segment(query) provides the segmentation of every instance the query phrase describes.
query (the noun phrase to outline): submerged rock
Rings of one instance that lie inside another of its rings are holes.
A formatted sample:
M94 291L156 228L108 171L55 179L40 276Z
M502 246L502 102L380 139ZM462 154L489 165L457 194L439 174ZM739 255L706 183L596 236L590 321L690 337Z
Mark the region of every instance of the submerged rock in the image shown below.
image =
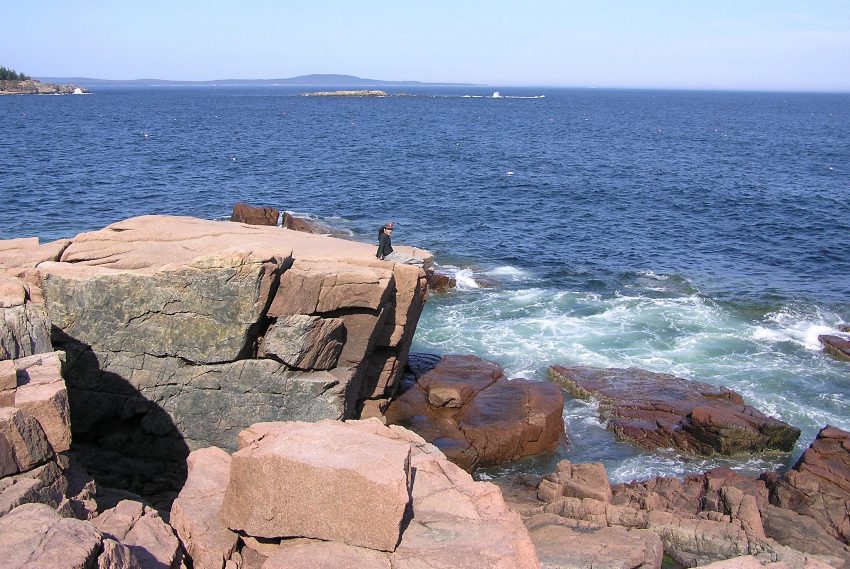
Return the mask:
M563 419L563 394L556 385L522 379L508 380L499 365L474 356L444 356L438 365L420 377L416 384L391 403L386 412L387 422L410 428L441 449L450 460L469 471L477 466L506 463L520 458L554 450L566 438Z
M551 378L565 387L573 396L584 399L592 397L599 399L599 413L614 435L648 449L673 448L701 455L754 453L769 450L790 451L800 434L800 430L781 421L767 416L745 403L738 393L725 388L634 368L624 369L606 369L577 366L550 366L549 373Z

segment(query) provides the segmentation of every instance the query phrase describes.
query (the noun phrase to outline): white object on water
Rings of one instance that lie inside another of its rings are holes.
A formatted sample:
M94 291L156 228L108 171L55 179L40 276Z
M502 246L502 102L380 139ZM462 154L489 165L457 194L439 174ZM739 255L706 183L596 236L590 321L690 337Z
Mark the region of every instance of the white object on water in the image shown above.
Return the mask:
M513 176L515 173L512 171L507 171L506 174L508 176Z
M500 91L496 91L492 94L492 98L503 98L503 96L498 92Z
M81 88L78 87L74 89L73 94L78 95L84 94Z

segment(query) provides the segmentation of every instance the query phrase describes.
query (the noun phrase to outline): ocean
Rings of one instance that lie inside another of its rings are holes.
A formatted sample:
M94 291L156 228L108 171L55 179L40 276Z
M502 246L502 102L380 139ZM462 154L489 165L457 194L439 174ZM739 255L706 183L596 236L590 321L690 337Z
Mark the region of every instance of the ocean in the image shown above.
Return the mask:
M850 431L850 364L823 355L816 337L850 321L850 257L845 253L850 230L850 95L475 87L389 89L409 96L385 98L305 98L292 87L107 87L85 96L10 96L0 98L0 239L38 235L43 241L72 236L134 215L160 213L226 220L235 201L274 206L308 217L349 238L372 242L381 222L395 220L394 241L432 250L441 269L458 277L457 291L430 297L414 340L414 351L473 353L500 363L510 376L545 380L548 365L633 366L730 387L759 409L803 429L793 453L704 460L669 451L647 452L615 440L598 420L594 403L568 400L564 415L571 442L556 454L479 472L484 479L520 471L547 472L557 460L602 461L615 483L659 475L682 475L724 464L750 474L791 465L826 423Z

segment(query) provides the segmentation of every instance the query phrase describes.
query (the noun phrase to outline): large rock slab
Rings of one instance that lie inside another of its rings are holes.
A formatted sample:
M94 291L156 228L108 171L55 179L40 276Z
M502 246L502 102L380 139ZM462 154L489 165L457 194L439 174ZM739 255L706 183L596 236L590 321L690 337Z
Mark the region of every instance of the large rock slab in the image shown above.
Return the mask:
M684 451L702 455L724 454L729 455L761 452L767 450L790 451L800 434L800 430L744 404L740 395L725 388L634 368L626 369L606 369L577 366L550 366L549 372L552 379L565 387L573 396L584 399L595 397L600 401L600 415L608 423L608 428L620 438L649 449L674 447Z
M16 508L8 514L0 519L0 558L4 569L88 569L97 563L102 539L101 533L88 523L80 520L63 518L52 508L43 504L26 504Z
M386 412L387 422L410 428L441 449L453 462L469 470L480 465L507 463L519 458L554 450L565 438L563 417L563 394L556 385L522 379L508 380L499 365L473 356L445 356L439 364L419 378L416 384L391 403Z
M187 481L171 509L170 522L184 546L196 569L221 569L234 552L237 546L238 534L225 527L218 515L224 500L224 495L229 481L231 458L227 452L215 446L195 451L187 458L188 472Z
M408 445L367 433L338 422L325 421L314 424L301 422L256 424L240 435L240 450L233 455L229 482L220 514L227 527L259 537L274 538L298 536L329 540L385 551L393 551L398 543L405 511L410 500L410 449Z

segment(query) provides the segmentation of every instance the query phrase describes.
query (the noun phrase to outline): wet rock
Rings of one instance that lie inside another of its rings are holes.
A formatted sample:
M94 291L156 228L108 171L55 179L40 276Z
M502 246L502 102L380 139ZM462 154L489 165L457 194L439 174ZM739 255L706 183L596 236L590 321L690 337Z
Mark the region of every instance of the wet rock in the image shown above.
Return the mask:
M171 510L170 522L184 546L196 569L221 569L237 548L238 535L223 525L218 515L222 505L230 474L231 457L227 452L215 446L195 451L188 458L188 478Z
M239 202L234 205L230 221L252 225L277 226L280 213L278 209L271 207L259 207L251 206L245 203Z
M323 233L322 228L308 219L301 217L294 217L291 213L283 212L282 227L286 229L308 233L319 234Z
M505 463L524 457L554 450L565 438L563 419L563 395L560 389L551 384L520 379L508 380L499 365L473 356L445 356L438 365L420 377L416 386L409 389L391 403L386 412L387 422L404 426L418 433L441 449L449 459L467 470L480 465Z
M838 359L843 360L850 361L850 340L839 336L831 335L821 335L817 338L823 346L824 351L828 354Z
M456 279L450 275L437 272L428 273L428 289L437 293L444 294L456 288L457 284Z
M594 397L600 400L600 414L608 424L608 428L620 438L649 449L674 447L684 451L702 455L755 453L770 450L790 451L800 434L799 430L779 420L767 416L743 402L740 395L730 390L703 383L637 369L605 369L576 366L551 366L549 372L552 379L565 387L573 396L585 399Z
M258 537L273 538L298 536L337 541L378 550L393 551L399 540L403 516L410 498L410 450L408 445L365 433L342 423L324 421L317 423L273 423L257 424L240 434L240 450L233 455L229 482L221 511L221 518L229 528Z

